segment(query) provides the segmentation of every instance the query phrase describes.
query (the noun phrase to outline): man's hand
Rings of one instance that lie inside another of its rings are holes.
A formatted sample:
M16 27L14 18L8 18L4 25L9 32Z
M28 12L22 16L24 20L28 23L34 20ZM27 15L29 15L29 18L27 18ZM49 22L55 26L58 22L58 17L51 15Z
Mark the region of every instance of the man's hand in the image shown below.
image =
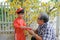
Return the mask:
M34 35L35 34L33 30L26 30L32 35Z

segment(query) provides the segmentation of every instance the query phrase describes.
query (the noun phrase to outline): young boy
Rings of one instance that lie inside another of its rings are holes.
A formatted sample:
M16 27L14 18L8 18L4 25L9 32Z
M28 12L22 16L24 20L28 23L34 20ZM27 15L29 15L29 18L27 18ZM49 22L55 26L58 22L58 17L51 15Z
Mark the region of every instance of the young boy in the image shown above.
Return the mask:
M41 13L39 17L38 18L37 22L39 25L36 31L28 30L29 33L33 35L34 36L30 39L33 40L56 40L56 35L55 35L53 27L49 24L51 23L48 23L49 19L48 15L44 13Z
M23 18L24 14L24 9L23 8L19 8L19 10L18 8L16 12L18 16L16 19L15 19L13 24L15 29L15 40L26 40L24 32L24 30L30 29L29 30L32 28L26 27L26 24Z

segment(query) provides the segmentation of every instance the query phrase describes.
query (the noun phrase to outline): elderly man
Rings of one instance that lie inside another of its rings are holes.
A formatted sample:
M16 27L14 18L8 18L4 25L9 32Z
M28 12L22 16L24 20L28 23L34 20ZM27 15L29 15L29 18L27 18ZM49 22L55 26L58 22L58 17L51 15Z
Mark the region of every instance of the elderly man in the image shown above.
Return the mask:
M28 32L32 35L34 36L30 39L32 40L56 40L56 35L55 35L53 26L51 26L49 22L48 23L49 19L48 15L44 13L40 13L39 17L38 18L37 22L39 26L38 26L37 30L33 31L34 30L28 30Z

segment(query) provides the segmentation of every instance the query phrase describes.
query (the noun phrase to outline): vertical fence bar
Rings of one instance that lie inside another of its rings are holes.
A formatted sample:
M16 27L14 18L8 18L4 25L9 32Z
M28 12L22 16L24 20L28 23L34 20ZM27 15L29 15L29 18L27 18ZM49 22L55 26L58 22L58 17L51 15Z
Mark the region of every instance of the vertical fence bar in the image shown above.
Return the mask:
M1 20L0 22L0 32L1 30ZM1 3L0 2L0 7L1 7ZM1 11L1 8L0 9Z
M12 15L10 15L11 19L11 23L12 21ZM12 27L10 27L10 30L12 30ZM13 7L12 10L14 10ZM12 25L12 23L9 24ZM12 14L12 13L11 12L11 14Z
M5 17L4 23L5 21L4 26L4 31L6 31L6 10L5 12L6 5L4 1L3 5L4 3L4 19Z
M8 27L7 31L9 31L9 12L8 15ZM7 4L7 9L8 7L8 2ZM8 9L7 10L8 12Z
M10 33L10 29L11 25L10 27L11 20L10 22L11 18L10 20L9 8L9 5L8 7L9 3L7 3L8 13L8 30L9 32L7 33Z
M7 12L6 10L7 14L7 27L6 31L8 31L8 25L9 27L8 23L8 19L9 19L8 15L9 17L8 12L8 3L6 3L6 8Z
M5 23L6 21L6 10L5 12L6 8L6 3L4 1L4 7L5 19Z
M4 29L3 20L3 3L1 1L1 8L2 12L1 10L2 14L2 24L1 31L5 31L2 29Z
M4 6L4 1L2 4L3 8L2 13L3 11L3 24L2 22L3 28L3 34L5 30L4 31L5 21L5 17Z
M60 21L59 16L60 18L59 13L60 12L57 12L57 16L56 27L56 32L57 40L59 40L59 33Z

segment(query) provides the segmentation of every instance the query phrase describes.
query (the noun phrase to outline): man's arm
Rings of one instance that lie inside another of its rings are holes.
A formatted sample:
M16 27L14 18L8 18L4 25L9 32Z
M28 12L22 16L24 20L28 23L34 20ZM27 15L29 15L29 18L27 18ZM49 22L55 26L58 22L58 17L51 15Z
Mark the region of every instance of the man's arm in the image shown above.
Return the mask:
M37 28L36 30L32 30L37 34L38 34Z
M31 30L28 30L28 32L32 35L38 40L42 40L42 37L38 36L39 35L33 32L35 31Z
M33 34L36 39L37 40L42 40L42 37L38 36L38 34Z

